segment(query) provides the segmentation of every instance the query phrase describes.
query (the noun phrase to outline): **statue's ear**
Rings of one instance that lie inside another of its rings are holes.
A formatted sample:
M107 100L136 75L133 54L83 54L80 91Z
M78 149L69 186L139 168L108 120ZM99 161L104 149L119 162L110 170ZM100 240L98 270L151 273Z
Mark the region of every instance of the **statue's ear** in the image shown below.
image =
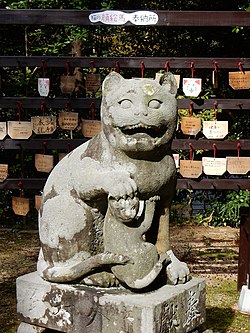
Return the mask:
M103 90L112 90L113 88L117 88L117 84L118 86L123 79L124 81L124 78L118 73L114 71L107 75L103 82L102 87Z
M160 85L164 86L167 85L167 88L171 94L176 95L177 91L177 85L176 80L173 74L169 72L167 73L166 73L161 76L159 81Z

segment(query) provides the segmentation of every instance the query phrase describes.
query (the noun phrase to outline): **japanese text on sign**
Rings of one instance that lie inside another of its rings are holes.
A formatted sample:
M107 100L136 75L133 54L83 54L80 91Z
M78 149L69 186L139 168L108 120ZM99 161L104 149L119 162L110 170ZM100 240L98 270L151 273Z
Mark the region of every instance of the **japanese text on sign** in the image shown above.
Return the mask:
M109 10L111 11L107 11L95 13L90 14L89 17L90 22L95 23L100 22L104 24L115 25L122 25L128 22L128 21L136 25L152 25L157 24L158 20L158 16L156 13L149 11L139 11L132 13L125 13L121 11L115 11Z
M32 130L37 134L52 134L56 129L56 117L54 116L40 116L36 117L31 117Z

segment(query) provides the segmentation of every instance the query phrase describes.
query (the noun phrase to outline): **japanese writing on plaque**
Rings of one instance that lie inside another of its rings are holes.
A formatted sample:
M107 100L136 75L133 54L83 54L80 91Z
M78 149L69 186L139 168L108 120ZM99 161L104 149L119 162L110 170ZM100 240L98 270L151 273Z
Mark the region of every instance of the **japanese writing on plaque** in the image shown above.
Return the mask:
M105 12L94 13L90 14L89 18L92 23L99 22L101 22L105 24L125 24L127 21L127 14L123 12L119 11L103 11Z
M178 305L175 303L168 303L170 304L165 304L162 309L159 325L159 332L162 333L167 332L172 333L176 333L179 325L178 314L177 316L178 310Z
M137 11L139 12L136 12L131 15L130 16L130 22L136 25L147 25L156 24L158 21L158 15L155 13L147 11L146 12L142 11Z
M15 214L17 215L26 216L30 209L29 203L29 199L28 198L18 197L12 197L12 208Z
M194 321L201 316L201 314L198 308L199 302L198 293L193 290L189 290L188 295L187 306L186 315L186 319L183 326L186 327L190 326L193 321Z
M139 11L132 13L125 13L121 11L111 10L107 10L107 11L95 13L90 14L89 17L90 22L95 23L100 22L104 24L115 25L122 25L128 22L128 21L136 25L153 25L157 23L158 21L158 16L156 13L149 11Z
M31 117L32 130L37 134L52 134L56 129L56 116L39 116L37 117Z

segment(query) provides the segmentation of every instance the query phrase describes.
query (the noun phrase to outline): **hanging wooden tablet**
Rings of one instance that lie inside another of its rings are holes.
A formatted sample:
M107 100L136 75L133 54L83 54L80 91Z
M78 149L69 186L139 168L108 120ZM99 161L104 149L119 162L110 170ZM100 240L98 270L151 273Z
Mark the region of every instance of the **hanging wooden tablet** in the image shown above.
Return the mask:
M190 135L197 135L201 130L201 120L200 118L192 117L182 117L181 122L181 129L183 133L183 134Z
M73 75L62 75L60 79L61 79L60 90L61 88L62 93L66 93L70 94L74 92L76 84L75 80L75 76Z
M35 166L37 170L37 171L42 172L48 173L53 169L54 165L54 160L53 155L37 154L35 154Z
M41 202L41 200L42 196L40 195L35 195L35 207L37 210L38 212L40 210Z
M187 96L192 97L196 97L200 94L202 86L202 79L198 78L183 78L183 91L186 97Z
M47 97L49 93L50 83L50 79L48 78L38 78L38 91L40 96L43 97Z
M228 121L220 121L214 120L212 121L203 121L203 133L207 139L222 139L226 137L228 133Z
M212 85L214 89L217 89L219 85L218 84L218 72L217 70L213 70L212 75Z
M86 75L86 91L89 93L95 93L100 89L101 83L101 78L100 74L88 73Z
M247 174L250 170L250 157L226 157L227 161L227 171L231 174Z
M229 84L234 90L249 89L250 87L250 71L241 71L239 72L229 72Z
M6 122L0 122L0 140L3 140L7 134L7 129Z
M180 160L180 173L183 177L188 178L199 178L202 173L202 161L192 160Z
M176 168L179 168L179 154L173 154L173 156Z
M38 78L38 89L39 95L43 97L47 97L49 93L50 83L50 79L45 77L46 75L46 68L47 66L45 61L43 59L42 64L42 68L43 76L42 78Z
M202 160L203 172L207 175L221 176L222 175L226 172L227 168L227 163L226 158L205 157L204 157L202 157Z
M67 130L74 130L78 125L78 113L74 112L59 112L59 117L58 122L59 120L59 125L62 129Z
M3 182L8 176L8 164L0 164L0 182Z
M174 77L176 81L177 88L179 88L180 82L180 75L176 74L174 74ZM165 74L161 73L155 73L155 80L160 81L160 78L163 77L161 76Z
M91 138L100 132L101 128L101 121L97 120L82 120L82 132L83 136L87 138Z
M178 89L180 85L180 75L176 74L174 74L174 77L176 81L177 87Z
M36 134L53 134L56 129L56 116L39 116L35 117L31 117L31 121L32 129Z
M11 138L12 139L28 139L32 134L32 129L31 122L25 121L8 121L8 134Z
M26 216L30 209L30 200L28 198L18 197L12 197L12 208L15 214L17 215Z

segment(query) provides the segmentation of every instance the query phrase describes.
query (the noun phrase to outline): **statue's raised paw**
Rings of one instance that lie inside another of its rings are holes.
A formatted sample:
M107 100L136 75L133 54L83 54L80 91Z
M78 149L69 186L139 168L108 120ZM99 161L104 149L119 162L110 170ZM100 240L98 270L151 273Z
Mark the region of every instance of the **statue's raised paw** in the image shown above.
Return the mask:
M104 186L107 193L112 197L116 199L130 197L134 197L134 195L137 191L137 186L135 182L130 176L131 175L127 172L123 172L117 171L116 172L112 172L108 178L104 180Z
M168 264L166 270L168 283L171 284L181 284L185 283L191 279L189 269L186 263L179 261L175 256L171 249L170 251L167 252L167 253L171 262Z
M109 272L104 271L102 272L101 272L90 275L82 280L81 283L85 284L89 286L94 286L106 288L111 287L115 287L119 286L119 282L117 279L113 274Z

